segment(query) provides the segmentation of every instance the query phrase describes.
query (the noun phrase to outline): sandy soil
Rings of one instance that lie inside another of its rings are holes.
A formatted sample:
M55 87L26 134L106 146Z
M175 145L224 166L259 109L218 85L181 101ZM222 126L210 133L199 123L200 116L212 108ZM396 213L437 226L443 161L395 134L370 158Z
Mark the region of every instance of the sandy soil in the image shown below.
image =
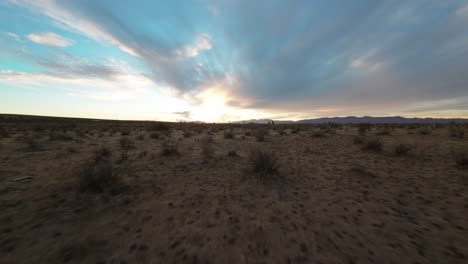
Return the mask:
M468 169L457 166L454 160L454 152L468 149L468 138L451 138L446 127L431 128L431 135L420 135L417 129L399 128L391 130L391 135L377 136L375 127L363 139L378 138L383 142L383 150L379 152L361 150L361 145L353 143L358 131L354 125L328 130L322 138L312 136L317 126L301 126L298 133L291 124L284 135L277 133L279 126L268 126L269 132L264 143L245 132L253 130L249 126L235 125L235 139L225 139L222 125L175 125L167 135L178 145L180 156L164 156L160 154L165 131L160 138L150 138L151 130L130 123L125 125L131 131L128 137L134 141L127 160L121 160L120 133L106 125L94 130L92 122L64 129L71 139L50 140L50 128L34 129L31 124L3 124L9 135L0 139L0 263L468 263ZM129 188L116 194L79 192L77 171L101 145L111 149L114 169ZM251 148L272 150L279 155L279 175L265 181L248 170L248 153ZM204 159L201 154L202 140L210 132L214 140L214 158ZM406 156L395 156L394 149L398 143L410 144L413 148ZM24 138L36 139L40 146L31 148ZM226 154L233 149L239 155L232 157Z

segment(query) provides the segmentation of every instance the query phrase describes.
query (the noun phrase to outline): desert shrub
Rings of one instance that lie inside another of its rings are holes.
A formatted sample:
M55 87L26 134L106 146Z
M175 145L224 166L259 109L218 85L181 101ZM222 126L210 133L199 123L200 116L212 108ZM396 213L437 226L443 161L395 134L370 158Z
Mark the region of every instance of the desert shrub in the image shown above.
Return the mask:
M102 146L98 148L94 151L94 160L98 161L99 160L109 158L113 155L112 154L110 150L107 146Z
M45 127L41 125L34 125L32 128L33 131L36 132L41 132L45 131Z
M257 140L257 141L261 142L265 141L265 138L268 132L266 128L261 127L261 128L256 129L255 132L255 136Z
M360 137L354 137L353 142L353 144L358 145L363 144L364 140Z
M279 167L279 163L278 156L273 152L258 149L254 149L250 151L248 159L251 171L261 177L271 176L277 174Z
M73 137L67 133L54 131L49 133L49 140L54 141L69 141L73 140Z
M277 130L276 130L279 135L285 135L286 133L285 129L283 128L277 128Z
M95 160L83 164L79 171L79 191L84 192L100 193L107 190L114 194L117 193L123 189L124 185L122 181L114 171L112 162L108 159L101 159Z
M365 135L368 130L370 130L371 126L370 124L366 123L361 123L357 125L358 127L359 135Z
M9 132L6 128L2 127L0 127L0 138L8 138L10 137L10 133Z
M149 129L151 131L168 131L169 129L169 127L165 124L160 122L156 122L152 124Z
M224 138L227 139L232 139L234 138L234 134L232 130L230 129L226 129L228 130L224 130Z
M160 138L160 134L157 132L153 132L150 134L150 138L155 139L159 139Z
M386 136L391 135L391 131L388 129L384 129L380 130L375 134L379 136L384 136L384 135Z
M245 136L252 136L252 132L249 130L248 129L245 133Z
M449 129L449 133L450 137L461 139L464 138L464 130L462 128L454 126L450 126Z
M187 130L186 129L183 133L183 136L186 138L188 138L192 136L192 132L191 132Z
M131 130L129 129L124 129L120 131L121 136L129 136L131 134Z
M411 149L411 145L410 147L409 145L400 143L401 144L396 145L395 148L395 155L400 156L406 155Z
M468 152L464 151L459 151L454 154L454 158L456 163L459 167L466 168L468 167Z
M28 136L23 139L25 144L26 144L27 148L27 150L32 151L38 151L43 149L43 147L41 143L33 136Z
M162 150L161 154L164 156L176 156L180 155L177 145L173 142L169 142L168 140L164 140L162 143Z
M209 136L205 138L201 141L202 156L205 161L211 159L214 155L214 143L213 139Z
M127 160L128 156L128 153L131 147L132 149L133 145L133 141L130 138L126 137L121 137L119 141L122 151L121 156L121 160Z
M367 150L372 151L379 152L381 151L383 147L383 142L378 139L372 139L364 143L364 145L362 148L363 150Z
M137 136L136 139L141 141L145 139L145 138L144 134L141 134Z
M319 138L325 137L325 135L322 131L318 130L317 130L313 132L312 133L312 137Z
M68 153L77 153L77 149L73 147L68 147L67 149Z
M429 135L433 132L428 128L426 127L421 129L417 132L421 135Z
M228 150L227 156L232 157L237 157L238 155L236 151L237 150L230 150L229 152Z

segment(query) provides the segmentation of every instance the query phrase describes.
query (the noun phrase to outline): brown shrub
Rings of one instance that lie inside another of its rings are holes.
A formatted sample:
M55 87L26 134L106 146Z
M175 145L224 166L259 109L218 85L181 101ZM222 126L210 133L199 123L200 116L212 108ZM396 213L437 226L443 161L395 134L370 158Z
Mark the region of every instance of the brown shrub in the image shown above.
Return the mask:
M248 159L251 171L260 177L264 178L265 177L277 174L279 167L278 156L273 152L257 149L255 149L250 152Z

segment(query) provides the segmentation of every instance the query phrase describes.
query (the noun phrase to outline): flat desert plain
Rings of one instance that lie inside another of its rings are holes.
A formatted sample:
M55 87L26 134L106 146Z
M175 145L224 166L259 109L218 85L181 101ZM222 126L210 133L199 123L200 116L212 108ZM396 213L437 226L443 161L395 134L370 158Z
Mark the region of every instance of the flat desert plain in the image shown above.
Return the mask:
M1 119L0 128L0 263L337 263L468 263L468 134L468 126L459 124L441 125L338 125L334 124L312 125L208 124L52 119L37 118L24 120Z

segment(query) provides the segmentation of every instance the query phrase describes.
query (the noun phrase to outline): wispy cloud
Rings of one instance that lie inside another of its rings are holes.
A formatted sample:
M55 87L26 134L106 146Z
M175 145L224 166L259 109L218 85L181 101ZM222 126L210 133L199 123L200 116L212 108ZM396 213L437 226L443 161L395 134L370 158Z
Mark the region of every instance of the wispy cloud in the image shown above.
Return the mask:
M30 41L43 45L59 47L67 47L73 44L74 42L57 34L50 32L44 32L40 33L28 34L27 37Z

